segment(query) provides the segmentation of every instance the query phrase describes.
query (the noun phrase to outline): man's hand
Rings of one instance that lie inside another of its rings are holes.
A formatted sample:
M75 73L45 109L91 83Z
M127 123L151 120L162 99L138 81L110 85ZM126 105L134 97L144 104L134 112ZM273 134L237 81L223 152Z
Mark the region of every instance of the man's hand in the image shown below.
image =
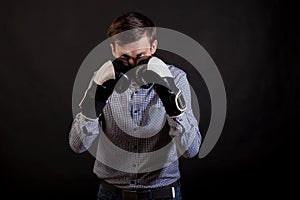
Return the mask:
M144 85L150 83L154 83L154 89L162 101L165 108L167 114L172 118L177 117L183 114L186 109L186 104L183 96L181 91L177 88L174 82L174 79L167 65L163 61L156 57L149 58L148 64L143 64L137 67L136 74L136 80L139 85Z
M88 88L85 92L84 96L79 105L81 109L82 114L91 119L96 119L102 112L107 100L114 90L119 93L124 92L129 87L130 81L125 74L130 68L126 67L122 62L118 60L114 60L113 62L109 60L102 65L99 70L95 72L90 84Z

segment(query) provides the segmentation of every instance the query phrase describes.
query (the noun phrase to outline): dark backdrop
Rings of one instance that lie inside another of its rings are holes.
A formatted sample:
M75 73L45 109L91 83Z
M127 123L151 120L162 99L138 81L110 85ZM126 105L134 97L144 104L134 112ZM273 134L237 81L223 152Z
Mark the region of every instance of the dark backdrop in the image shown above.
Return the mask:
M74 1L70 0L52 1L33 1L11 1L1 4L1 78L0 82L1 128L0 150L1 170L1 196L9 195L9 199L20 199L24 197L31 199L95 199L99 182L92 172L94 158L88 153L78 155L72 152L68 145L68 133L72 115L72 89L76 74L83 60L92 49L106 38L106 30L115 17L131 9L141 12L153 19L157 26L173 29L188 35L200 43L209 53L218 67L226 87L228 106L226 122L221 136L217 144L208 156L202 159L196 158L189 160L181 159L182 181L182 189L185 199L193 199L210 198L215 196L244 198L250 196L257 197L284 196L291 195L294 190L291 180L297 180L295 163L298 158L296 151L297 120L296 115L299 108L296 104L296 73L299 40L297 29L297 9L292 5L277 0L271 1L165 1ZM200 101L201 117L200 126L204 137L209 122L210 112L209 96L203 82L199 81L198 92L203 90L203 97ZM197 76L189 75L193 85L198 83ZM185 62L176 58L175 64L181 65Z

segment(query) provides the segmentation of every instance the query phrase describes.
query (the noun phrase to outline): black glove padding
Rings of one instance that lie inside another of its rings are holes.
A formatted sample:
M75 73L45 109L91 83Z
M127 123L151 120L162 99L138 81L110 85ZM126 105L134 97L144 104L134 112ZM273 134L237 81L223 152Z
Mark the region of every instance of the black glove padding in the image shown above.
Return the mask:
M126 75L126 73L130 68L123 65L122 61L114 60L113 62L109 61L104 64L95 74L92 81L90 87L86 91L85 95L80 104L79 103L81 110L82 114L91 119L96 119L102 112L108 98L110 97L114 90L118 93L121 93L127 90L130 84L130 80Z
M167 114L172 118L173 117L177 117L181 115L186 109L186 104L182 93L175 85L173 80L170 80L166 79L164 80L168 85L168 87L163 86L165 85L158 84L154 84L154 89L160 98L163 103L164 106Z
M128 89L131 82L131 79L125 74L133 67L124 65L122 61L118 59L116 59L112 62L114 67L115 73L115 80L113 83L109 83L108 82L107 87L111 87L114 88L117 93L122 93Z
M115 80L108 80L102 85L98 85L93 81L91 86L87 92L85 97L81 104L81 110L82 114L89 118L94 119L95 119L101 114L103 109L106 104L106 102L109 97L112 93L114 88L113 85L115 84L111 83ZM108 85L107 87L108 83L110 83L109 86Z

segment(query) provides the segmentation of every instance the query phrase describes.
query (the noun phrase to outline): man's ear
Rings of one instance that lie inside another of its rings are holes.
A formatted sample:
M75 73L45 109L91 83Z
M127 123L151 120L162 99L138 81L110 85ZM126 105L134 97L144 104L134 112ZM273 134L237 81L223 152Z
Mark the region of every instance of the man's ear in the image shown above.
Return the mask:
M114 44L111 43L110 45L112 53L112 54L116 59L117 57Z
M154 40L151 46L151 54L154 54L156 52L158 44L158 41L156 40Z

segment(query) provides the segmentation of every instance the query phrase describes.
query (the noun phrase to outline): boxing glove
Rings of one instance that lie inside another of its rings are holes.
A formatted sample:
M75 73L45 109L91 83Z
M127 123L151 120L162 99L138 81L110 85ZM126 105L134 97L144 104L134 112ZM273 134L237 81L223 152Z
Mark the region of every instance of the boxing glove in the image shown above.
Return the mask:
M129 78L127 77L126 72L131 69L125 65L119 60L117 59L112 62L111 60L104 63L94 74L93 78L92 78L88 87L84 94L84 96L79 104L82 114L86 117L91 119L95 119L99 117L102 113L102 111L105 105L107 100L114 90L118 93L121 93L128 89L130 82Z
M186 104L181 90L176 87L173 76L170 71L167 65L163 61L156 57L152 57L142 63L136 67L136 73L135 80L138 85L145 85L150 83L154 83L154 89L157 94L161 100L169 117L174 118L182 115L186 109Z

